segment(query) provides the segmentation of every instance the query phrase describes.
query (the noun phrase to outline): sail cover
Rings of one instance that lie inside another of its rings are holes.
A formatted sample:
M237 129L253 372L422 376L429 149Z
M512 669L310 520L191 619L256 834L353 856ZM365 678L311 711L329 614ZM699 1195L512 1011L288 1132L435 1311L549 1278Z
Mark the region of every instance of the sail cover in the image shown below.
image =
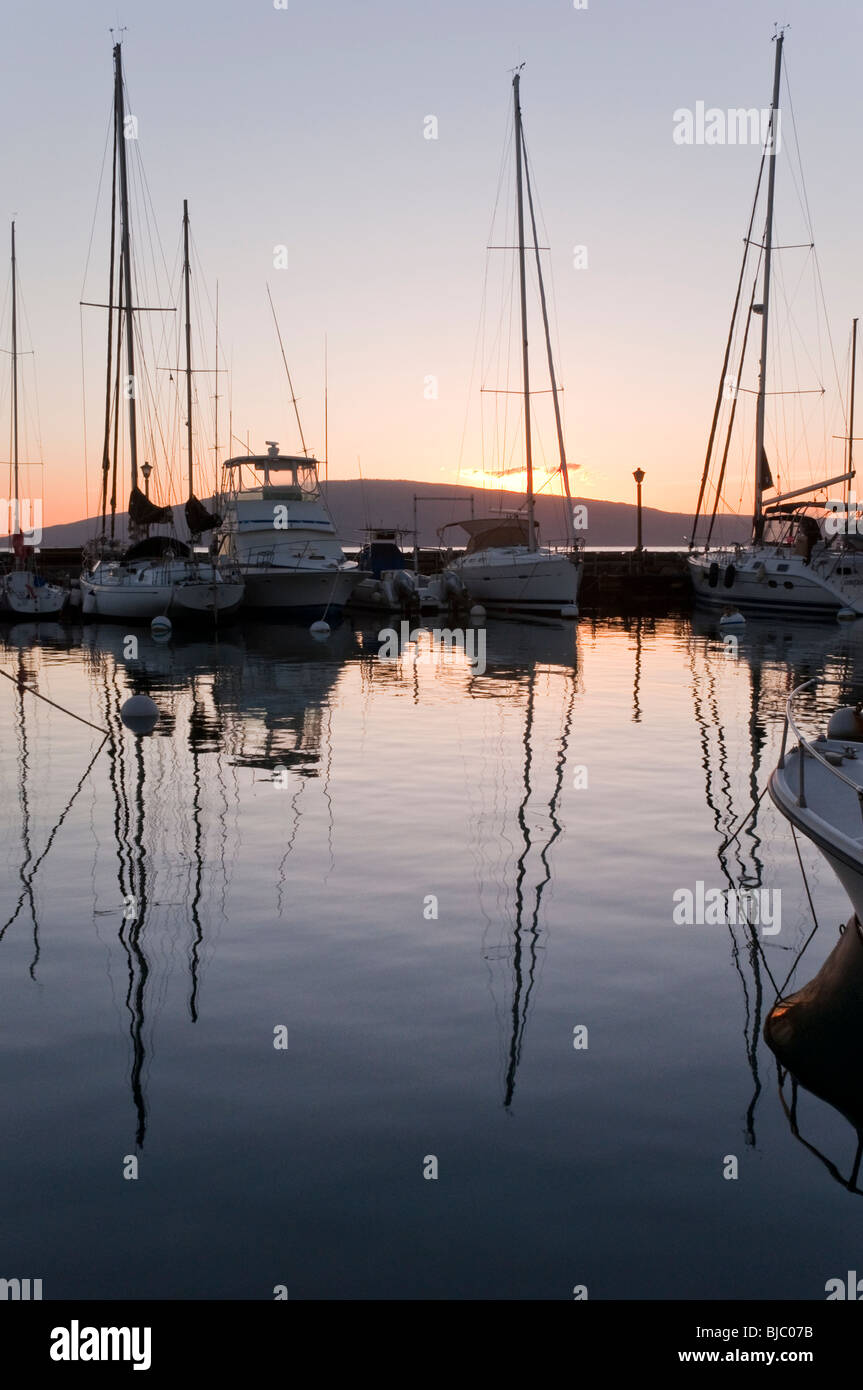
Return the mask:
M469 554L492 547L528 546L528 527L526 518L510 516L496 517L467 519L450 525L457 525L467 532L470 538L466 549Z
M173 519L172 509L168 507L160 507L152 503L139 488L135 487L130 494L128 510L130 521L136 525L142 526L161 523L171 523Z
M190 533L195 534L214 529L222 524L222 516L211 511L191 493L185 505L185 518Z

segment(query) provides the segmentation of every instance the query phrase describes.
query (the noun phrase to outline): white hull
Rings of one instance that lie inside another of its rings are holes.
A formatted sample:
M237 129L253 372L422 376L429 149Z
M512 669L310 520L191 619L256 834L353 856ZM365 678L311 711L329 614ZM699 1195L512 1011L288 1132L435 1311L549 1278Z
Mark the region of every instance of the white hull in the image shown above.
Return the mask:
M859 919L863 922L863 817L857 792L811 757L806 758L804 770L804 805L799 804L800 749L795 748L786 753L784 766L775 770L768 783L771 798L785 817L820 850L847 894ZM863 790L863 758L843 759L840 770ZM840 754L849 745L838 740L815 745L824 753ZM851 745L862 752L861 745Z
M133 621L148 621L157 616L167 614L173 594L173 585L151 585L140 591L136 591L129 585L116 585L93 583L82 576L80 583L82 596L82 612L84 616L100 617Z
M174 619L221 616L228 616L239 608L243 598L244 588L242 582L230 582L220 578L216 581L185 576L159 581L159 574L164 575L164 566L159 571L143 566L109 575L103 580L98 577L98 571L80 576L81 608L83 616L135 622L147 622L158 616L169 616Z
M833 857L829 853L825 853L825 857L830 864L853 905L858 920L863 920L863 867L855 869L846 863Z
M569 556L543 550L529 551L526 546L502 549L494 548L458 558L447 568L464 586L470 600L488 609L520 613L560 615L563 610L576 607L582 568L580 561L572 561Z
M34 574L26 570L13 571L3 577L0 587L0 601L5 609L14 615L35 618L55 618L63 612L68 596L67 591L59 586L46 583L36 583Z
M322 616L326 610L335 615L344 609L356 585L364 576L362 572L355 570L297 568L280 570L276 566L260 570L250 569L242 572L245 583L245 603L247 608L307 616L315 615Z
M720 609L728 605L743 612L783 613L817 617L833 615L845 607L863 615L863 571L860 566L861 556L833 554L828 551L813 557L808 565L802 557L778 547L743 547L738 551L717 551L689 556L688 563L697 602L701 605Z
M172 617L203 614L227 616L237 611L243 602L245 589L243 582L235 583L221 580L216 583L195 582L178 584L174 586L170 613Z

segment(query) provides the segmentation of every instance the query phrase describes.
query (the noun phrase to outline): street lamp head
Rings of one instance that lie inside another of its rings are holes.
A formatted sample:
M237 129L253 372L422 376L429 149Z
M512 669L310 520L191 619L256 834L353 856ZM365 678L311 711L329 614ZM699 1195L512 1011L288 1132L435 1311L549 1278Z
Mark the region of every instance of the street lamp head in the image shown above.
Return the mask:
M639 485L643 482L645 475L644 471L638 467L633 473L633 477L637 484Z
M148 481L151 475L153 470L152 466L149 462L145 462L142 466L141 471L145 481Z

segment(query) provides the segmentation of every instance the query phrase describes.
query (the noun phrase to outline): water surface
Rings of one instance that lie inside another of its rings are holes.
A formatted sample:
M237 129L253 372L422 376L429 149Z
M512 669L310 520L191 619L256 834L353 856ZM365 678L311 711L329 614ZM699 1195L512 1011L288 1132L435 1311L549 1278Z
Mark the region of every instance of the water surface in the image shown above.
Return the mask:
M2 628L1 765L0 1068L4 1115L3 1275L43 1278L45 1298L270 1298L279 1284L294 1298L569 1298L579 1284L594 1298L823 1298L825 1281L860 1265L861 1204L792 1133L778 1091L776 1062L760 1038L765 1016L813 924L790 829L766 797L737 843L720 856L723 839L748 811L776 761L787 692L811 674L822 680L807 700L813 728L863 680L861 625L806 628L750 622L730 656L711 622L638 619L542 626L489 622L484 674L457 654L379 662L377 632L343 624L327 642L275 624L226 627L217 643L141 635L132 659L118 626ZM697 882L781 889L782 932L768 939L743 927L674 925L672 894ZM816 850L802 841L801 854L820 927L792 982L811 978L852 909ZM849 1124L826 1104L801 1093L801 1129L847 1173L857 1142ZM151 693L163 713L154 735L139 739L121 726L118 708L132 691ZM18 684L31 685L100 731L34 698ZM738 1158L738 1180L722 1177L727 1155Z

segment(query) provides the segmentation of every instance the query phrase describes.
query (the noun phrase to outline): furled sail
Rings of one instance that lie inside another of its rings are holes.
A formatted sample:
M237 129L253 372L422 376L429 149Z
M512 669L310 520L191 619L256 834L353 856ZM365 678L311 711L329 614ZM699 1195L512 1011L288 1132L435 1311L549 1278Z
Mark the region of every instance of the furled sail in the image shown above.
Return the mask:
M210 512L207 507L191 493L185 505L185 518L190 533L195 534L214 529L221 525L223 519L218 513Z
M130 494L128 510L130 521L136 525L142 526L161 523L171 523L173 519L173 514L170 507L160 507L152 503L139 488L134 487Z

